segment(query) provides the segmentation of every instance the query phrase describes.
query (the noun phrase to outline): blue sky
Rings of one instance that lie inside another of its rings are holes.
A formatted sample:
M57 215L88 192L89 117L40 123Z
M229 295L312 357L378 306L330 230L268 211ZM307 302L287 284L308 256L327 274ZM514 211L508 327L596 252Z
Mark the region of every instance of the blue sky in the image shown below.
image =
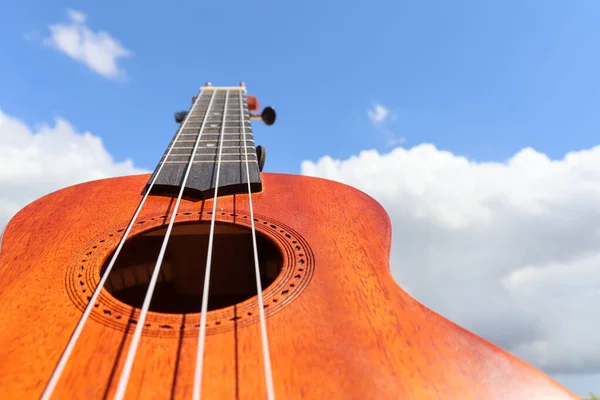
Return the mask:
M102 137L109 152L119 159L130 157L141 167L151 169L175 129L171 113L189 106L189 99L206 80L223 85L246 81L252 94L258 95L263 104L273 104L281 117L274 128L256 127L257 140L269 149L269 171L298 172L302 159L316 159L324 154L344 158L368 148L388 151L386 136L370 125L366 109L379 102L397 115L387 128L396 136L406 138L406 146L432 141L437 147L478 160L503 160L528 145L553 157L595 144L595 133L600 124L598 67L598 2L505 1L495 5L476 1L440 2L293 2L178 2L168 6L155 2L84 3L55 1L21 2L5 8L0 16L0 38L5 60L0 66L0 102L6 112L33 123L63 115L80 129L90 130ZM90 29L107 31L133 54L118 63L126 70L126 79L107 79L40 42L39 37L48 36L48 24L66 22L67 7L86 12ZM23 40L25 34L35 39Z
M420 155L418 167L426 178L434 174L423 160L440 154L422 150L404 153L400 146L406 149L428 143L475 163L490 161L504 162L528 146L553 159L562 160L566 153L589 149L599 144L600 112L600 23L600 3L596 1L458 1L283 2L181 1L168 4L156 1L69 2L52 0L12 2L0 12L0 111L32 128L64 117L80 132L88 131L101 138L108 153L118 161L132 159L136 167L152 171L176 129L172 113L188 108L200 85L209 80L216 85L233 85L245 80L251 94L258 96L262 104L275 106L279 118L273 128L254 123L256 142L268 148L266 171L300 173L303 160L316 161L326 155L342 161L372 148L385 155L376 162ZM51 26L72 24L67 9L77 10L87 17L79 22L92 32L104 31L128 54L100 72L47 44ZM600 355L591 362L581 348L580 360L589 360L580 373L562 373L570 367L548 367L554 376L580 394L599 390ZM380 196L371 185L371 193L386 206L397 228L408 221L394 210L408 208L391 189ZM447 314L485 337L493 339L496 328L487 317L475 322L448 309ZM355 168L353 177L344 176L361 188L374 182L356 178L372 164L344 162L345 173ZM557 177L523 155L527 165L536 165L544 182L557 182ZM384 185L414 173L407 167L395 175L381 173ZM412 284L419 300L428 298L416 277ZM435 310L442 309L447 302L431 298L428 304ZM572 239L575 244L586 231L574 229ZM582 201L565 205L563 212L581 207ZM586 156L588 165L599 165L595 154ZM467 209L475 208L461 198L455 202ZM65 179L56 181L65 186L81 178ZM441 180L458 187L449 174ZM560 190L554 187L552 199L558 199ZM577 219L595 222L585 213ZM595 205L597 199L591 195L584 199ZM498 259L491 251L482 259ZM591 348L597 342L580 340ZM452 208L450 203L439 205L439 209ZM25 197L13 203L23 206ZM559 222L576 218L569 214Z

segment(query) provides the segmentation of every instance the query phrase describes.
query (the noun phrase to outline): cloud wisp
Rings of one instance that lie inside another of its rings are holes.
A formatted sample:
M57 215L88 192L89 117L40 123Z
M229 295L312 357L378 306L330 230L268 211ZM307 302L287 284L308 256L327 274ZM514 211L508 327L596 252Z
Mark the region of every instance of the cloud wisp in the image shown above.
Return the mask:
M390 117L390 113L389 109L380 104L374 104L371 108L367 110L367 114L370 120L373 125L378 126L382 124Z
M374 103L367 111L367 115L372 125L378 133L385 141L387 147L393 147L405 143L406 139L403 137L397 137L389 127L390 123L396 120L396 115L388 108L378 103Z
M86 25L87 17L83 12L70 9L67 10L68 22L54 24L49 26L50 35L44 39L43 43L65 54L75 60L82 63L95 72L108 79L125 78L125 71L118 63L123 59L132 56L132 52L121 45L110 33L103 31L94 32Z

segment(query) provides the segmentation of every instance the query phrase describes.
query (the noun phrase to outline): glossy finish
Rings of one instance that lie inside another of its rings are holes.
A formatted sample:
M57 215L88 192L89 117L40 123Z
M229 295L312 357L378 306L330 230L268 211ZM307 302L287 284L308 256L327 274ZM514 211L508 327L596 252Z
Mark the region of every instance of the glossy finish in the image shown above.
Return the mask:
M313 261L312 275L290 301L269 314L267 320L275 390L277 399L571 399L578 398L543 374L495 346L453 324L418 303L397 286L388 269L391 234L390 220L378 202L353 188L322 179L278 174L264 174L264 192L252 195L256 217L266 216L273 226L285 226L296 235ZM69 267L104 234L106 246L115 248L120 237L108 234L126 226L140 200L147 174L98 181L66 188L32 203L16 215L5 230L0 259L0 398L38 399L82 313L70 289ZM230 329L208 331L203 386L203 399L264 399L265 389L259 323L235 320ZM191 398L198 331L189 321L198 321L198 314L181 316L182 333L143 335L127 391L128 398ZM55 398L112 398L132 333L97 318L90 318L55 393ZM239 195L218 199L218 207L239 219L248 212L247 196ZM154 196L145 207L139 219L149 220L172 209L172 199ZM212 207L212 202L182 202L180 215L189 219ZM87 264L97 274L97 266ZM221 310L208 313L217 317ZM144 224L135 225L138 232Z

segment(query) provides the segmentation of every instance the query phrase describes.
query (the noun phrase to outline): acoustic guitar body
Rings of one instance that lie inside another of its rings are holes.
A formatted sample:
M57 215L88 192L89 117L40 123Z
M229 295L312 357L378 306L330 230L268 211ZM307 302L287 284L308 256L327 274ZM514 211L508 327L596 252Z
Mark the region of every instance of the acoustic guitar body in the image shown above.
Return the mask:
M348 186L323 179L263 173L263 191L252 195L264 287L263 294L275 396L279 399L573 399L578 398L545 375L506 352L432 312L401 290L390 273L391 223L383 208L369 196ZM0 268L0 399L39 399L110 258L142 197L148 174L85 183L54 192L25 207L9 222L1 241ZM200 318L200 301L206 257L206 234L212 215L212 201L182 200L176 216L176 226L137 351L125 398L140 399L190 399L192 395ZM253 271L248 195L230 195L217 199L217 236L214 243L210 306L207 316L202 397L208 399L265 399L266 385L257 298ZM147 283L158 251L157 242L168 223L176 199L163 196L149 196L123 248L122 258L98 299L56 387L53 399L100 399L114 396L139 312L140 291Z

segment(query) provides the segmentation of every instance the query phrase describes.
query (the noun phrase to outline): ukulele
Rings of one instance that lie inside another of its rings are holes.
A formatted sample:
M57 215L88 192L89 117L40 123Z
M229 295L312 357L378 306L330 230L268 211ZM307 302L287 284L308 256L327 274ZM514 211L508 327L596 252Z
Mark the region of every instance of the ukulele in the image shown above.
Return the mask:
M391 227L389 216L374 199L352 187L324 179L262 172L267 152L255 144L250 120L260 119L270 126L277 119L274 109L266 107L259 116L257 98L247 95L246 86L217 87L207 84L200 89L189 110L175 114L178 129L153 173L87 182L53 192L26 206L8 223L0 243L0 399L10 399L340 399L527 399L574 399L578 398L547 376L507 352L438 315L409 296L395 282L389 270Z

